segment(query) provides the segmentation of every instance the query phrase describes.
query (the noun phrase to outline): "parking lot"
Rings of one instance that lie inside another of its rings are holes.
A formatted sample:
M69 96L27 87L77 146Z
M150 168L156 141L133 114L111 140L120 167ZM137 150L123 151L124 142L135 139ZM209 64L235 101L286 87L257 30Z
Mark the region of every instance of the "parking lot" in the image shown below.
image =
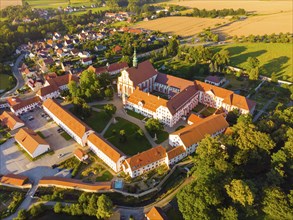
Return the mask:
M52 121L47 121L45 117L42 117L43 111L41 108L36 108L33 112L29 112L21 116L21 118L26 124L26 126L36 131L40 131L45 137L45 139L49 144L51 148L55 153L52 155L46 155L35 161L29 160L26 155L19 151L17 145L16 147L14 138L7 141L7 142L0 146L0 174L13 173L21 173L26 175L34 179L39 178L46 175L52 175L51 172L55 173L51 168L52 164L57 164L66 159L72 156L75 148L80 146L72 139L66 140L62 137L58 131L59 126ZM29 120L30 116L34 118L33 120ZM58 156L62 153L62 157Z

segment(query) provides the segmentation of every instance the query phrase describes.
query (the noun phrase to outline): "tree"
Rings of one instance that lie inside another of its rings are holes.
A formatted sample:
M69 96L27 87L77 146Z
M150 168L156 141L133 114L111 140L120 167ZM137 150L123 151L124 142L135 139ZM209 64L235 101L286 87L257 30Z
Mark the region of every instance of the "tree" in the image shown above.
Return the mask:
M293 217L293 208L292 210L293 204L293 190L290 191L290 194L286 195L280 188L276 187L272 187L265 190L265 196L263 202L263 211L272 219L292 219Z
M221 220L238 220L238 214L236 209L230 206L230 207L217 210L220 212L221 216Z
M19 210L16 220L26 220L28 218L28 214L26 210L22 209L20 210Z
M239 180L233 179L229 185L225 185L225 187L227 194L231 197L234 202L239 202L242 206L252 205L254 201L254 196L248 184L241 180Z
M148 119L145 125L145 127L149 133L153 135L157 132L159 132L163 130L164 128L164 127L160 122L158 119L151 118L149 119Z
M31 208L30 209L29 211L30 215L34 217L39 215L40 214L44 211L45 207L43 204L37 204L39 205L35 205Z
M248 71L249 79L252 80L257 80L259 76L260 68L259 69L260 62L257 58L253 57L249 57L247 60L248 66Z
M9 78L8 79L11 86L14 84L14 77L13 76L9 76Z
M106 0L106 4L109 8L113 10L117 10L119 8L118 1L119 0Z
M271 78L271 82L275 82L274 83L278 82L278 81L275 71L273 74L272 72Z
M116 111L116 107L112 104L107 104L103 107L105 111L105 112L110 115L113 115Z
M226 119L230 126L231 126L237 123L237 120L239 116L239 110L237 109L233 109L233 110L228 112Z
M137 135L139 139L140 138L144 136L143 130L142 129L138 129L137 131Z
M97 203L98 207L96 216L99 218L103 219L108 218L112 215L113 211L113 204L109 197L103 194L104 195L99 196Z
M113 90L111 88L107 88L104 92L106 97L110 98L109 99L113 98Z
M119 139L121 143L124 143L125 142L127 138L126 139L126 134L125 130L120 130L119 132L120 138Z
M54 207L54 212L57 213L61 213L63 208L62 204L59 202L57 202Z

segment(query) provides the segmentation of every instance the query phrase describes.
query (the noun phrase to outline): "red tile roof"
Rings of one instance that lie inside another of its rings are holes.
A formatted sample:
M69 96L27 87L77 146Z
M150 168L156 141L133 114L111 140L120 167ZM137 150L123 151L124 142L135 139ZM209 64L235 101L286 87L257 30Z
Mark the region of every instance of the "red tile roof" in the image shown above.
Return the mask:
M223 129L225 129L229 127L229 125L223 116L224 115L213 115L206 118L199 122L186 127L172 133L171 135L178 135L182 141L185 146L185 147L189 147L194 144L199 142L203 139L204 139L207 134L211 135Z
M16 111L25 107L32 104L37 103L41 103L41 99L37 96L24 100L21 100L20 102L16 104L11 107L14 111Z
M154 206L146 215L146 216L148 219L149 220L168 220L167 216L166 215L162 210L163 209Z
M49 94L59 90L59 88L55 85L57 84L53 84L45 87L40 88L38 92L36 93L39 95L43 97Z
M73 188L77 190L87 190L91 191L110 190L111 188L111 182L101 182L92 184L90 183L86 183L76 179L66 178L54 176L47 176L49 177L44 177L39 181L39 185L53 186L69 188Z
M88 141L89 141L93 144L101 151L106 155L113 161L116 163L117 163L119 159L123 156L125 156L124 153L123 153L111 144L104 139L99 136L98 134L94 133L90 135L89 134Z
M180 89L180 91L181 91L187 87L190 86L194 85L194 82L192 81L187 80L177 77L167 74L160 73L158 72L155 82L165 85L168 85L170 87L174 87Z
M16 133L15 138L15 140L20 144L32 155L40 145L50 145L45 140L32 130L28 128L22 128Z
M84 123L72 114L59 105L60 104L55 101L51 99L46 99L48 100L44 101L43 106L47 108L52 114L60 120L69 128L80 138L82 138L86 131L90 130L90 128Z
M156 147L150 149L137 154L131 157L126 160L127 162L130 166L132 171L142 168L147 165L155 162L160 160L164 158L166 158L166 150L164 147L160 146L156 146Z
M21 186L25 185L28 181L29 180L28 177L22 175L12 174L13 173L5 175L0 178L0 183L5 184L7 184L17 186Z
M194 124L195 123L197 123L203 120L204 119L200 117L195 114L192 113L189 117L188 120L188 122L190 122Z
M132 82L133 80L133 86L135 87L140 83L152 77L157 75L158 73L151 63L148 60L138 64L137 69L136 67L132 67L125 70L129 73L129 77Z
M186 151L184 147L183 146L179 146L174 148L173 148L169 151L166 153L168 154L168 158L169 160L174 158L184 153L186 153Z
M79 80L77 76L73 74L65 74L65 75L54 77L56 78L49 79L47 80L50 85L53 85L54 84L59 87L66 85L71 81L79 82Z
M120 63L116 63L110 64L108 68L108 72L111 72L116 71L122 69L128 68L128 63L126 62L122 62Z
M25 124L24 123L19 117L17 117L14 113L5 111L0 115L0 120L2 125L6 126L10 129L13 129L16 124L17 123L21 123Z
M211 82L218 83L221 81L221 78L217 76L209 76L204 79L207 80Z
M76 148L75 152L74 150L74 154L79 160L83 160L83 158L86 154L82 149L78 148Z

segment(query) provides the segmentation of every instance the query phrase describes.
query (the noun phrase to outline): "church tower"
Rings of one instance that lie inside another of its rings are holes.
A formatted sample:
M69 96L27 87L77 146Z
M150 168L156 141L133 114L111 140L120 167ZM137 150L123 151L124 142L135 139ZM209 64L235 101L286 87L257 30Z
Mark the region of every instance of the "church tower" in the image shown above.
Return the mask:
M136 48L134 48L133 59L133 67L137 67L137 63L138 63L136 55Z

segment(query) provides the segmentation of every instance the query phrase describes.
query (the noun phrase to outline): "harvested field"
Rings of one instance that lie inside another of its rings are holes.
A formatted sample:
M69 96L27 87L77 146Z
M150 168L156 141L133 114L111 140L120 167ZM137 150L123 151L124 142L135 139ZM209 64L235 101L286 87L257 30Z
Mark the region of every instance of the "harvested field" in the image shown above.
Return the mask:
M191 8L208 9L206 10L218 9L231 8L235 9L242 8L246 10L246 11L260 13L262 14L273 13L284 11L292 11L292 5L293 5L292 1L288 0L289 1L252 1L248 0L244 1L243 0L237 1L238 0L230 1L208 1L210 0L203 1L205 0L197 1L198 0L190 1L182 1L175 0L171 1L162 2L165 4L172 4L179 5Z
M185 37L194 35L200 32L204 29L209 27L212 28L217 24L223 24L225 21L227 24L228 20L226 19L219 19L203 18L191 17L175 16L173 17L169 17L161 18L149 21L144 21L139 23L134 26L137 28L143 28L151 30L156 30L167 33L172 34L176 34Z
M22 5L22 0L0 0L0 9L2 9L8 6L11 6Z
M256 35L260 35L276 33L277 34L281 32L285 33L290 32L288 33L293 33L293 16L292 12L286 12L277 14L249 17L245 20L235 22L229 25L219 28L216 32L222 35L227 36L227 35L232 36L236 35L239 36L243 35L247 36L251 34Z

